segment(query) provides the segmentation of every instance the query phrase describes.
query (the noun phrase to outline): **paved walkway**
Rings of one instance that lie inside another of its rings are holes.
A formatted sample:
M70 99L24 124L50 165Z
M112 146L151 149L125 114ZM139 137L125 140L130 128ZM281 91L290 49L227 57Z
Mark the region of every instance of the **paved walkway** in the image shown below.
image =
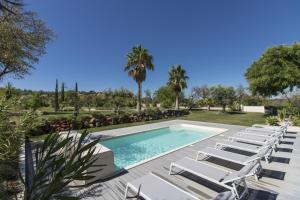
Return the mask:
M200 199L209 199L215 196L219 192L223 191L223 188L218 188L203 181L195 179L191 180L187 177L180 175L175 175L169 176L168 171L170 163L184 157L188 157L195 158L197 150L207 147L214 147L215 143L226 138L236 132L245 128L242 126L220 124L201 122L195 122L180 120L172 120L174 121L163 122L155 124L126 128L126 132L134 130L136 131L141 129L167 125L168 124L188 123L228 129L225 133L210 138L153 160L130 169L121 174L101 183L96 183L90 186L88 190L80 190L79 192L84 199L95 200L117 200L124 199L124 194L126 183L142 176L150 172L153 172L197 197ZM295 132L289 132L280 146L277 152L273 153L272 158L272 162L268 165L263 161L263 171L262 176L258 182L252 177L246 178L250 193L247 199L289 200L300 199L300 136ZM229 170L238 170L241 166L215 159L209 159L205 162L215 165L221 166ZM115 130L103 132L107 135L122 135L125 131Z

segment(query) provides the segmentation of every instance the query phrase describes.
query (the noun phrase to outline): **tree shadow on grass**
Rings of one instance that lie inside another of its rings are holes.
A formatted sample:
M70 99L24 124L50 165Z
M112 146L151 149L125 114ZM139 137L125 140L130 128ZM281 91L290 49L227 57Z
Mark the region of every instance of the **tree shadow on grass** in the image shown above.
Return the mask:
M238 112L232 111L228 111L224 113L226 113L232 115L247 114L244 112Z

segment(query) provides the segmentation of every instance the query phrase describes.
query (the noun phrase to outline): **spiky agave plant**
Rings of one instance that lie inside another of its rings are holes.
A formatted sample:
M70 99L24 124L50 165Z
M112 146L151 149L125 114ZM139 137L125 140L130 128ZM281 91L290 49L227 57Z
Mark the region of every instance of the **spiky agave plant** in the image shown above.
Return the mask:
M100 140L95 140L89 143L83 143L87 138L88 132L84 131L78 138L77 135L68 134L64 137L58 133L50 134L48 135L40 147L36 149L36 166L34 172L32 173L32 177L26 177L31 180L25 182L28 183L25 192L25 199L28 200L34 199L38 200L55 199L79 199L79 197L70 196L66 191L70 183L74 181L82 181L94 178L92 174L101 170L104 165L95 166L94 163L99 157L95 156L96 147L95 146ZM87 172L89 167L98 168L95 170Z

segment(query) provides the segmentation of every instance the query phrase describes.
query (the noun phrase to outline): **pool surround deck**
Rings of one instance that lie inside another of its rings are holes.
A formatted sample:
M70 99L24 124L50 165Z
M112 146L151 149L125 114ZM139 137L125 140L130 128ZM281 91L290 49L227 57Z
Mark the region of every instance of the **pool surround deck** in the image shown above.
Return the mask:
M124 199L124 195L126 183L131 181L151 172L156 174L175 185L201 199L209 199L215 196L219 192L224 191L224 188L220 188L203 180L186 173L182 173L175 175L169 176L168 172L170 164L175 161L184 157L188 157L195 158L197 151L206 147L213 147L217 141L223 140L237 132L247 127L241 126L213 123L177 120L163 122L132 127L99 132L98 135L103 135L107 137L114 137L124 135L128 133L150 130L172 124L188 124L218 128L227 129L227 131L214 136L177 150L147 162L123 171L123 172L108 179L95 183L87 188L83 189L77 189L72 191L84 199L93 200L119 200ZM255 181L254 177L249 177L246 179L250 193L247 199L277 199L282 200L287 199L292 200L300 199L300 136L294 129L293 132L288 132L285 137L283 143L279 145L278 151L273 153L271 163L268 165L262 160L263 172L259 181ZM202 161L231 171L238 170L241 166L225 161L213 158Z

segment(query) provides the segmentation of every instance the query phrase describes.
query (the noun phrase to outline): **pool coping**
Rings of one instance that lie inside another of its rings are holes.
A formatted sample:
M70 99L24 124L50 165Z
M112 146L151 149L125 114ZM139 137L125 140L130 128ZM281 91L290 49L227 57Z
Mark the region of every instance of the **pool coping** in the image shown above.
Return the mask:
M104 135L105 136L109 136L111 137L103 140L107 140L134 134L138 134L144 132L158 129L163 128L167 128L171 126L178 125L180 125L197 126L193 128L203 127L207 129L214 130L218 130L218 132L216 133L212 133L212 135L192 142L188 144L179 147L171 150L150 158L125 167L121 169L115 171L114 175L124 171L124 170L128 170L143 164L164 156L197 143L205 140L219 135L229 130L224 128L213 127L208 124L208 125L199 124L195 121L183 120L169 120L171 121L167 121L137 126L115 129L106 131L102 131L93 133L91 133L91 138L96 138ZM120 133L115 135L114 133L112 132L122 132Z

